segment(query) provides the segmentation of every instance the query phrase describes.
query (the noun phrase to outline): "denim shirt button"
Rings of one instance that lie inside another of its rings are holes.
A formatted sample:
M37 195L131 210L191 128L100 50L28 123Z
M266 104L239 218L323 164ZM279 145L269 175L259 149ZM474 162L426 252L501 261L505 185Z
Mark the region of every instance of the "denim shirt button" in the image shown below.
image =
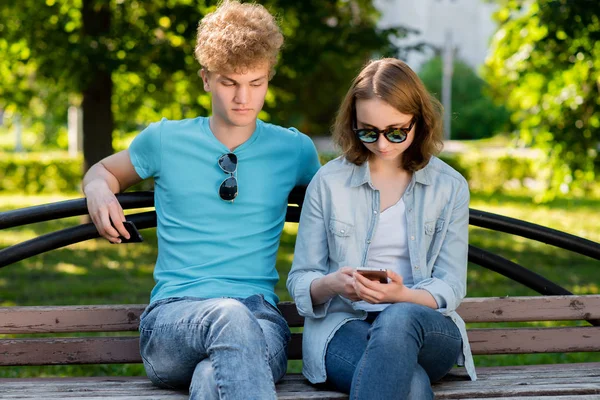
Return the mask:
M377 210L373 210L373 213L376 214L378 213Z
M371 240L368 240L366 241L368 245L369 244L371 243Z
M344 234L342 233L346 232L342 229L340 231L340 233Z
M409 238L413 241L416 239L414 238L416 237L412 236Z
M415 267L416 270L419 270L420 267L417 265Z

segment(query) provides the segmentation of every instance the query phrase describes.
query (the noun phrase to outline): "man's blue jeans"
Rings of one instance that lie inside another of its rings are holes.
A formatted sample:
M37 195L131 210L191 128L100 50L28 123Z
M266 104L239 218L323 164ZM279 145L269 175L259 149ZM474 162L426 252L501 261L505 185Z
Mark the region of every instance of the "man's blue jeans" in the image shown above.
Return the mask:
M290 331L285 320L276 308L264 300L263 295L255 295L244 299L221 298L207 299L185 297L160 300L152 304L145 310L140 319L140 349L147 376L158 386L176 389L189 388L190 399L277 399L274 383L284 375L287 367L287 346L290 339Z
M365 321L355 320L345 323L335 334L328 346L326 354L326 367L328 382L332 384L339 390L350 394L350 399L406 399L425 400L434 398L430 383L441 379L454 365L462 348L461 333L451 319L428 307L411 303L397 303L389 306L379 313L370 313Z

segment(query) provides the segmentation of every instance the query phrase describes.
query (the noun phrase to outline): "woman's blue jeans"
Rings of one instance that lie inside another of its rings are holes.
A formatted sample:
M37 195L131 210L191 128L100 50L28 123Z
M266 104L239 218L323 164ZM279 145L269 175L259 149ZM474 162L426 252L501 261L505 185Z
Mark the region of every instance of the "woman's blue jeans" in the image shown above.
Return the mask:
M428 307L411 303L395 303L378 313L369 313L367 320L353 320L346 323L337 331L328 346L326 354L326 367L328 382L332 384L339 390L350 394L350 399L416 399L420 400L433 399L431 383L441 379L454 365L462 348L462 342L460 331L450 318Z
M160 300L150 305L141 316L140 329L140 349L147 376L158 386L175 389L189 388L190 399L277 399L274 383L284 375L287 367L287 346L290 339L290 331L285 320L276 308L264 300L264 296L257 295L242 299L223 298L203 299L185 297Z

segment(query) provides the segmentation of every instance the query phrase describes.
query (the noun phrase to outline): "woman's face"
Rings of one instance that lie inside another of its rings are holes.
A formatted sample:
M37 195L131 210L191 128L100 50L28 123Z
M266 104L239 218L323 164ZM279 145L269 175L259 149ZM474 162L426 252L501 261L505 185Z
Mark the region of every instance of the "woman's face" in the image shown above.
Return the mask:
M384 101L378 98L371 99L358 99L356 102L356 112L357 128L361 129L366 128L375 128L380 131L392 128L409 128L413 119L413 115L405 114L402 113ZM372 143L362 143L372 153L374 157L383 161L396 161L400 162L405 151L412 144L414 137L415 125L414 123L403 143L393 143L386 139L384 135L380 134L376 142Z

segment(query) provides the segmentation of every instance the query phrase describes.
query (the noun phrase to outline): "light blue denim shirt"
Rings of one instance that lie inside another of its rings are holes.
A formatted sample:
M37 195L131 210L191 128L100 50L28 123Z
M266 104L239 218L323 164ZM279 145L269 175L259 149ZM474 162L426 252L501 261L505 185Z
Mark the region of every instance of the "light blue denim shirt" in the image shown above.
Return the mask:
M287 280L287 287L295 301L299 314L305 317L303 336L303 374L313 383L326 382L325 357L327 345L338 329L349 320L366 318L366 312L354 309L350 300L337 295L324 304L313 306L309 288L313 281L344 266L367 267L369 247L379 219L380 203L379 192L372 185L368 163L357 166L340 157L328 163L319 170L308 187L301 215L293 264ZM409 252L415 289L424 289L431 293L439 306L438 311L452 319L462 333L463 351L456 363L465 367L472 380L477 379L464 321L455 311L466 294L468 244L469 192L466 180L457 172L438 158L433 157L425 168L415 172L403 196L406 207Z

